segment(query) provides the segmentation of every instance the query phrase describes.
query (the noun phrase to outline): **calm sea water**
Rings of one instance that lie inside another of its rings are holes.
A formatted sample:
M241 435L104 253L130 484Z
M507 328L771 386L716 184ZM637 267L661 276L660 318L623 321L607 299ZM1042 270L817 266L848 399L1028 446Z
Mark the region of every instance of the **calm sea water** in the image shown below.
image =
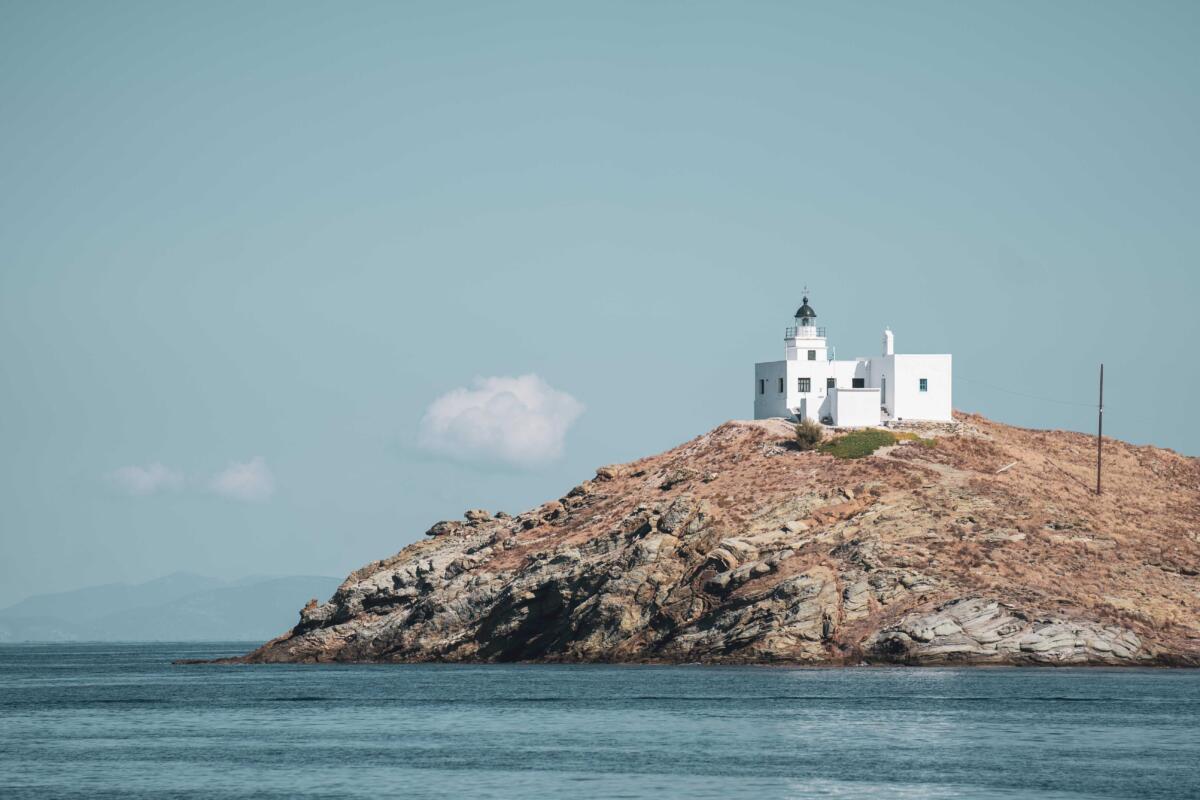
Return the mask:
M523 798L618 797L771 798L775 797L1200 798L1200 672L1156 670L877 669L821 670L762 668L542 666L171 666L172 658L221 656L247 650L240 644L72 645L0 645L0 797L518 797Z

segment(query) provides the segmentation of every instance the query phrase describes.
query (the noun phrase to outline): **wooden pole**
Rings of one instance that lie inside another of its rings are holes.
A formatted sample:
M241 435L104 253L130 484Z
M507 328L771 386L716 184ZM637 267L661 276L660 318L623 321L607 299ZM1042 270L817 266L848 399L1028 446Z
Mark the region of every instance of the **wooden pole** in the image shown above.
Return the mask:
M1104 368L1102 363L1100 367L1099 390L1098 419L1097 456L1097 474L1096 490L1097 496L1101 494L1102 443L1103 419L1103 402Z

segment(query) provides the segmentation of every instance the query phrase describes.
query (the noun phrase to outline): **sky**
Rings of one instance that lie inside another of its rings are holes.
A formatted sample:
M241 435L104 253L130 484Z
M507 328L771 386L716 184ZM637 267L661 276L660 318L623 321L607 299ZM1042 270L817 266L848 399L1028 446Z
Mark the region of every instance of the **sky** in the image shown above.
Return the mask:
M1105 434L1199 455L1197 345L1200 241L1200 4L1159 2L657 3L0 2L0 606L39 592L188 571L232 578L255 574L342 574L418 540L431 523L475 507L516 512L561 495L599 466L661 451L753 410L753 362L782 358L782 336L805 288L840 358L877 353L884 324L895 330L897 352L953 352L955 407L1016 425L1094 431L1098 364L1106 365Z

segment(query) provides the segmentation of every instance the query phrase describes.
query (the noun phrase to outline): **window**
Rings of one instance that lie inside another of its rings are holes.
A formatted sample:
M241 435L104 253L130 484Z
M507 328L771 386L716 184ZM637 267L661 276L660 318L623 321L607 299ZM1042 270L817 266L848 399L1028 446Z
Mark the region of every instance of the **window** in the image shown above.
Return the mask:
M765 379L759 379L759 391L760 395L765 393Z
M810 361L816 361L816 350L807 350L807 359Z
M832 377L828 377L826 383L827 389L831 389L836 388L836 379Z
M919 378L919 392L928 392L928 380L925 378Z
M782 393L785 389L785 379L781 376L778 380L778 391Z
M852 387L857 389L861 388L865 388L865 378L852 378Z
M803 393L807 393L811 391L811 378L798 378L798 392Z

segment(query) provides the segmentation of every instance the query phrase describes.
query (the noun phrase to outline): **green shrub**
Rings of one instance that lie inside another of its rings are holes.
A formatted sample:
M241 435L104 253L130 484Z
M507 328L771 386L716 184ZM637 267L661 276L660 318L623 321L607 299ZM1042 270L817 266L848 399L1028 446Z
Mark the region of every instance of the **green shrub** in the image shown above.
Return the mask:
M879 429L864 429L850 432L822 444L819 449L836 457L845 459L860 458L871 455L879 448L897 443L897 436L891 432Z
M795 425L796 444L799 450L806 451L814 449L822 441L824 434L823 426L811 419L805 419Z

